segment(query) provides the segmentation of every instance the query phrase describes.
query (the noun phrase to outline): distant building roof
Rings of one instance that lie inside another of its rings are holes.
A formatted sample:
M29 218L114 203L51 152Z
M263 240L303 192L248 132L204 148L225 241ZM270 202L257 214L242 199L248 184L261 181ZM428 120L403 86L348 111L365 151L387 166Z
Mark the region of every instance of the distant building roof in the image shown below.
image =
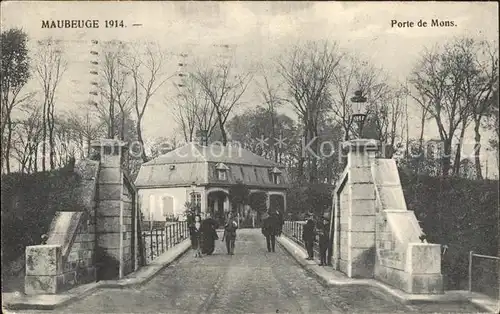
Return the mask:
M234 146L211 145L203 146L197 143L189 143L173 151L169 152L143 164L139 172L135 184L140 188L183 186L194 183L204 185L209 184L222 185L233 184L242 180L245 184L266 187L282 188L287 184L285 176L280 184L275 184L270 180L268 171L279 172L284 170L283 166L273 161L257 155L245 149ZM216 169L229 170L226 180L219 180L215 173Z
M165 154L160 156L148 162L143 164L144 166L168 164L206 162L226 163L246 165L265 166L273 167L281 165L273 161L257 155L250 151L236 146L225 146L216 144L212 144L207 146L203 146L197 143L192 142Z

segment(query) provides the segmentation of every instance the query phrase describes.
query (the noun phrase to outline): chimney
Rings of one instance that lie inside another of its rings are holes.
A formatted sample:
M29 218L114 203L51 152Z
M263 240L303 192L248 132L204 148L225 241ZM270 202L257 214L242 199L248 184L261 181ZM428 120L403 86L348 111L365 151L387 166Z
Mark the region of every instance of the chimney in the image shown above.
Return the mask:
M197 132L197 136L199 141L199 145L204 146L208 146L208 131L206 130L200 130Z

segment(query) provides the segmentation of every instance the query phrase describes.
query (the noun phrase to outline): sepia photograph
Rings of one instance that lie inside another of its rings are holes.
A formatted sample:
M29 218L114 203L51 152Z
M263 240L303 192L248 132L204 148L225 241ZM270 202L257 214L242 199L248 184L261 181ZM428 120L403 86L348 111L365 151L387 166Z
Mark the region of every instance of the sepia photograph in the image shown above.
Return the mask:
M13 1L1 2L1 126L1 266L2 312L7 313L460 313L500 313L499 98L499 6L497 2L357 1Z

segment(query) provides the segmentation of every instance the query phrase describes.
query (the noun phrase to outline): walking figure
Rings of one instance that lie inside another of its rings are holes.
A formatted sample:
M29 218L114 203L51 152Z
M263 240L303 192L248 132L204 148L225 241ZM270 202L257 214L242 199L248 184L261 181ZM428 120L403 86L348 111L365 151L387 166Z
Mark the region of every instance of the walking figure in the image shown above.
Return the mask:
M194 257L201 257L201 250L200 252L201 246L202 233L201 224L201 218L199 215L195 215L197 216L194 216L194 221L190 226L189 231L190 229L190 236L192 248L195 252Z
M313 260L314 256L314 251L313 249L315 237L316 236L315 231L315 224L314 222L312 213L309 213L307 221L303 228L302 238L305 244L306 249L308 254L308 258L305 259L309 260Z
M228 218L226 223L224 227L224 232L222 240L223 242L225 239L227 251L228 256L229 255L234 255L235 242L236 236L236 231L238 227L238 225L236 221L233 217L233 213L231 212L228 214Z
M270 213L266 213L264 219L262 229L262 233L266 238L268 252L275 252L275 246L276 236L279 236L281 229L281 227L278 215L272 212Z
M318 227L319 240L320 260L319 266L326 266L327 264L327 253L329 242L329 220L325 217L323 217L322 222Z

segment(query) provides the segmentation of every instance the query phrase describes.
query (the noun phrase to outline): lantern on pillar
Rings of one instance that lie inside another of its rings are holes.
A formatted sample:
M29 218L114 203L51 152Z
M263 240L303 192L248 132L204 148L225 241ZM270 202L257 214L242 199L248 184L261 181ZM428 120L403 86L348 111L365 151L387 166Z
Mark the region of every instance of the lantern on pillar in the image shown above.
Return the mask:
M366 106L367 98L362 95L362 91L356 91L355 96L351 98L352 105L352 109L351 122L355 122L358 126L358 136L361 137L362 135L363 126L366 119L367 114L366 113Z

